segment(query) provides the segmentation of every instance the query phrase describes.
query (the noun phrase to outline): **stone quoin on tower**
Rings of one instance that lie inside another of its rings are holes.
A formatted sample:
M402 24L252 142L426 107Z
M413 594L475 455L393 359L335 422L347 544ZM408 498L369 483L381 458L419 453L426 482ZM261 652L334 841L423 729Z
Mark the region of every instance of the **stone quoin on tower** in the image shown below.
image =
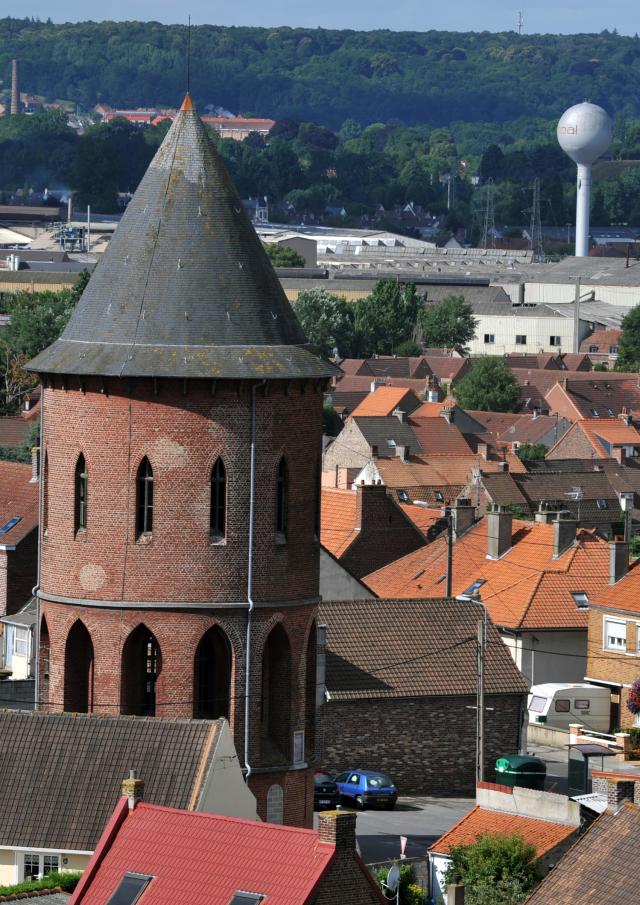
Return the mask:
M316 615L319 575L318 527L323 388L336 369L310 349L227 172L188 96L144 177L61 338L29 363L43 385L42 504L39 598L40 610L39 696L43 709L180 718L228 718L262 818L310 825L313 806L312 770L304 766L314 760L316 701Z

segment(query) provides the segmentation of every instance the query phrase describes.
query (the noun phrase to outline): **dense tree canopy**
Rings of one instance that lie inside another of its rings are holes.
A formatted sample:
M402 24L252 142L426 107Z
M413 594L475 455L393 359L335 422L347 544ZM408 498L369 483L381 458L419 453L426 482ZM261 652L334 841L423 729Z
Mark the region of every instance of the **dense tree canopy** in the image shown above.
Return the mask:
M35 377L22 369L25 363L57 339L64 328L89 278L89 273L83 269L72 289L59 292L18 293L9 299L6 309L11 318L0 339L0 415L16 414L24 394L35 385Z
M316 288L301 291L295 304L294 309L309 342L316 348L319 353L327 357L332 356L336 353L340 357L350 357L353 351L354 333L354 310L343 296L337 296L323 289Z
M355 321L356 341L360 354L367 356L374 354L397 354L397 350L400 345L413 338L415 332L418 313L421 303L413 283L404 285L393 279L377 281L370 295L358 300L355 304Z
M295 249L288 246L271 242L264 245L268 257L274 267L291 267L302 268L306 265L304 259Z
M452 295L435 304L427 305L420 311L418 320L422 333L422 340L426 346L452 348L462 353L466 350L467 344L474 338L478 322L474 317L472 306L464 300L464 296Z
M531 892L536 882L536 848L518 835L494 836L485 833L479 837L475 843L452 847L450 854L451 862L447 875L448 882L454 876L459 876L465 887L465 902L469 905L521 905Z
M611 33L566 35L429 31L421 33L384 30L361 32L315 28L256 28L203 25L192 28L192 91L200 107L217 104L232 111L298 119L337 128L349 117L363 124L400 119L409 124L423 122L441 126L457 120L500 123L519 116L557 117L566 107L583 97L629 114L640 114L637 80L640 69L640 39ZM29 19L6 18L0 21L0 77L8 81L11 58L20 58L26 90L52 101L61 97L89 108L100 100L122 107L177 104L183 92L187 26L136 22L89 22L57 24Z
M517 381L504 359L496 356L484 356L473 361L473 366L470 372L466 374L454 388L454 392L458 405L464 409L500 412L514 411L520 397L520 389Z
M616 363L616 369L623 371L636 371L640 370L640 304L632 309L624 318L622 322L622 333L619 344L618 351L618 357Z

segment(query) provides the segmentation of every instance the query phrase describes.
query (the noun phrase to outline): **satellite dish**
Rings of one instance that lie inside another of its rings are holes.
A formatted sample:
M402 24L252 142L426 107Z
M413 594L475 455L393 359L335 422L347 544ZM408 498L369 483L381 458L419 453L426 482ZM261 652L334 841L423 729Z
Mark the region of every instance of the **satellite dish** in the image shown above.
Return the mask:
M391 891L396 891L399 885L400 881L400 870L397 865L393 865L390 869L387 876L386 884L387 888Z

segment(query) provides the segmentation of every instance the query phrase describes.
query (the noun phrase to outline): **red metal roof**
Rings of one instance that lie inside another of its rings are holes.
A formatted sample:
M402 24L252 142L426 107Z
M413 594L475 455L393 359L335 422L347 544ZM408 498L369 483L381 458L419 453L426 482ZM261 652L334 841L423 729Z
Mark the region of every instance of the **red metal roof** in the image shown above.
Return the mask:
M182 902L191 905L228 905L239 890L265 895L269 905L301 905L309 900L335 853L335 845L319 841L318 833L312 830L270 824L214 814L197 813L141 803L124 817L119 827L110 823L88 867L90 881L80 885L68 905L105 905L127 871L154 877L142 896L145 905L175 905Z

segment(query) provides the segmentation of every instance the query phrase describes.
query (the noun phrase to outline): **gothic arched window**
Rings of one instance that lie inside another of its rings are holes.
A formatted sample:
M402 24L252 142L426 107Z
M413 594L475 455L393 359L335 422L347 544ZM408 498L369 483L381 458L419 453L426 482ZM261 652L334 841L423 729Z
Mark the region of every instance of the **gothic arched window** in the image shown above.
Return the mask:
M219 457L214 464L211 475L210 532L211 538L218 541L224 539L226 531L226 471L223 461Z
M146 456L140 463L137 474L137 500L136 529L138 535L151 533L153 526L153 471L150 462Z

